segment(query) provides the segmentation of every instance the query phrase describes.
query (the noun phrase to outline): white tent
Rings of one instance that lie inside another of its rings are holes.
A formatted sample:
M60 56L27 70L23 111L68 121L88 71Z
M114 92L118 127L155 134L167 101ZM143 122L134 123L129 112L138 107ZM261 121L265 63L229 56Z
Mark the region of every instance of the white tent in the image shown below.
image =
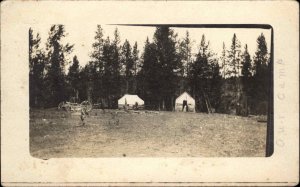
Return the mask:
M176 100L175 103L175 110L178 111L182 111L183 107L184 100L185 102L186 100L188 107L188 111L191 112L195 112L195 102L194 98L190 96L187 92L182 93Z
M123 97L118 100L118 106L119 108L123 108L125 105L126 103L127 105L127 106L131 107L135 105L137 102L138 106L142 106L144 105L144 101L139 97L137 95L133 95L125 94Z

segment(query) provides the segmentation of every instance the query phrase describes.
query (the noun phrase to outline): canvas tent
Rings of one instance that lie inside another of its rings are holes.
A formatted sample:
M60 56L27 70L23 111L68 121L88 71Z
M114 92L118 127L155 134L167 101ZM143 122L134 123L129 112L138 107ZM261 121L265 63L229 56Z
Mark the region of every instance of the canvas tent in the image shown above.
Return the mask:
M182 111L195 112L195 102L194 98L190 96L187 92L185 92L181 94L175 101L175 111ZM187 107L185 106L183 111L183 107L186 103Z
M125 94L123 97L118 100L118 107L119 109L123 108L127 105L128 108L131 109L137 104L140 109L144 107L144 102L141 98L136 95Z

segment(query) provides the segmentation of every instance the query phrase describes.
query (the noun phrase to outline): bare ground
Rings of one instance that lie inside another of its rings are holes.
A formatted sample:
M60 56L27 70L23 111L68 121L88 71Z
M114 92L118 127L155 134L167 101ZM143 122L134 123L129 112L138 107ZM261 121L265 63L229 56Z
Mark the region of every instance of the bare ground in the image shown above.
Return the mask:
M162 112L140 111L140 113L128 112L116 110L109 110L104 113L100 110L93 110L86 119L86 125L82 126L79 113L72 114L54 109L46 110L32 110L30 113L30 152L32 156L44 159L62 157L172 157L183 157L187 156L198 157L251 157L256 156L261 157L265 156L266 123L257 122L257 118L241 117L231 115L219 114L190 113L172 112Z

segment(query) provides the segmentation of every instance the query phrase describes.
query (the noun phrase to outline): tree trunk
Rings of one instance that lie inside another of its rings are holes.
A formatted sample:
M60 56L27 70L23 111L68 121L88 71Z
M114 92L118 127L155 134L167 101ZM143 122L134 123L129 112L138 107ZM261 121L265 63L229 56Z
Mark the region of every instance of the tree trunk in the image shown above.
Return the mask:
M158 101L158 109L160 112L161 108L161 98L159 98Z
M137 91L137 84L136 77L134 77L133 82L133 86L132 84L133 90L132 89L133 93L135 93L136 95Z
M127 95L128 91L129 83L127 79L126 82L126 88L125 92Z
M79 94L78 90L75 90L76 96L75 95L76 99L76 102L79 102Z
M87 89L87 100L90 102L92 102L91 97L91 88L89 86Z
M171 100L171 111L174 111L174 100L173 102L174 98L172 95Z
M39 105L38 104L38 100L37 96L35 96L34 103L35 106Z
M165 100L163 98L162 105L162 109L165 110Z

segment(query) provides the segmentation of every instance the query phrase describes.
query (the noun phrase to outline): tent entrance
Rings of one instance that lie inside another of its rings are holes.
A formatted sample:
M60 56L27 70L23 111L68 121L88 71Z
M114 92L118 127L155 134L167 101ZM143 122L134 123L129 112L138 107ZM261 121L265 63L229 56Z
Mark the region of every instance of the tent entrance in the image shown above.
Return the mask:
M183 100L183 101L182 111L186 110L184 111L188 112L188 107L187 100Z

